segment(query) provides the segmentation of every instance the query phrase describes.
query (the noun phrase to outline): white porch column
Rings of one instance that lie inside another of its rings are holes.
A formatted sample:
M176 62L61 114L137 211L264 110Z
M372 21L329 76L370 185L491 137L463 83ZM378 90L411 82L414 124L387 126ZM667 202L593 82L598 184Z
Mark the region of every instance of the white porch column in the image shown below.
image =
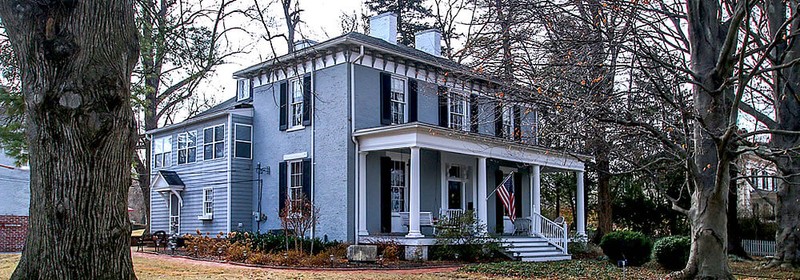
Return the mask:
M415 146L410 148L411 152L410 165L410 175L409 198L409 231L406 237L413 238L423 237L420 230L420 152L420 148Z
M486 234L487 218L487 176L486 165L487 157L478 157L477 178L477 199L476 197L477 205L476 204L477 212L477 218L480 224L484 225L483 230Z
M366 216L367 210L367 184L366 180L367 176L367 152L359 152L359 166L358 191L359 195L358 200L358 235L364 236L369 235L367 228L367 220Z
M540 201L540 183L541 169L540 165L533 165L531 169L531 176L530 180L532 188L531 195L531 213L541 214L540 210L541 206ZM538 217L532 214L533 220L534 232L538 233L541 232L539 221Z
M580 238L586 238L585 225L585 219L584 182L584 171L576 171L577 183L576 199L577 209L577 223L576 227L577 229L577 236Z

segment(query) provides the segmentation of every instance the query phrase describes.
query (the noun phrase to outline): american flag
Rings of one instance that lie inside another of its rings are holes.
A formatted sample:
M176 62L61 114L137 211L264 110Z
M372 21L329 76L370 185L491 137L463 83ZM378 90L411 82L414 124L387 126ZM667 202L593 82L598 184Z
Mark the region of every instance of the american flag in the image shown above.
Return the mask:
M501 184L496 189L498 196L502 203L511 222L514 222L516 214L515 211L515 198L513 181L511 179L513 172L506 176Z

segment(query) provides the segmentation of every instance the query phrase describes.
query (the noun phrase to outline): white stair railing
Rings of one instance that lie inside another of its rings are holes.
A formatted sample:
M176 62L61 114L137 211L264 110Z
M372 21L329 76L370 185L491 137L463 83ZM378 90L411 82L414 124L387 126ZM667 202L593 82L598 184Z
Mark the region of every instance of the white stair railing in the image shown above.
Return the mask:
M559 223L554 222L543 216L537 213L533 213L531 224L531 233L546 239L548 243L561 250L564 254L568 254L567 246L568 242L568 227L566 222L562 221Z

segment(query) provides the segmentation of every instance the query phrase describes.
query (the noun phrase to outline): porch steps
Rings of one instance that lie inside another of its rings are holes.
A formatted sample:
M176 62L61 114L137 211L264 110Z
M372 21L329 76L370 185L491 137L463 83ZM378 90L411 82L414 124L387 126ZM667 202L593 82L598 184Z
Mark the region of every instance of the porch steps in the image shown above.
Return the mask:
M556 247L549 244L544 238L536 237L505 237L500 239L500 244L506 251L509 256L515 259L526 262L537 262L554 261L567 260L572 259L570 255L564 253Z

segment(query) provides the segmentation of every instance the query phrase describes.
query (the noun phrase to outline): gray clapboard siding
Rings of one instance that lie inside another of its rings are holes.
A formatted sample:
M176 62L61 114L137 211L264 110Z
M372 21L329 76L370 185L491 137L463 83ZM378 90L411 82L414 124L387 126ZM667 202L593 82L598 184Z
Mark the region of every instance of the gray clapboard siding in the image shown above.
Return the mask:
M153 139L170 136L172 144L171 165L153 170L153 179L158 170L167 170L176 171L185 184L185 189L182 193L183 205L181 209L181 233L193 233L198 230L202 232L216 233L227 231L227 178L228 161L230 153L230 133L226 133L225 150L225 157L209 160L203 160L203 146L205 142L203 128L223 124L227 125L227 116L223 116L184 126L178 126L172 129L159 132L153 135ZM181 132L197 130L197 144L196 155L197 159L194 163L177 164L177 135ZM151 231L163 230L168 231L169 208L166 199L161 194L151 191ZM213 220L205 221L197 219L202 213L203 188L214 188ZM151 159L151 164L154 160L154 155Z

